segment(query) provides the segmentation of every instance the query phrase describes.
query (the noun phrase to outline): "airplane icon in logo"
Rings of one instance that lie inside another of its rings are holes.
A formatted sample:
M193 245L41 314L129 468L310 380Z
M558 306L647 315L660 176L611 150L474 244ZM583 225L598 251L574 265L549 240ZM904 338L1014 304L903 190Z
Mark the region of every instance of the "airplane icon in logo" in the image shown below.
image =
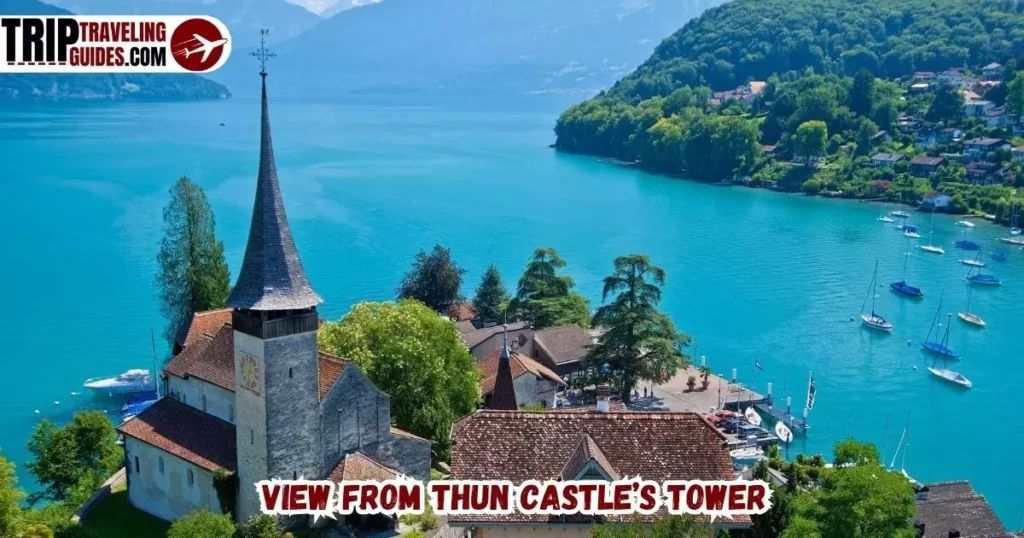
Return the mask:
M192 50L186 49L184 51L185 57L187 58L196 53L200 52L204 53L200 61L205 63L213 50L224 45L228 41L226 38L213 41L209 41L198 34L193 34L193 37L202 44L198 47Z

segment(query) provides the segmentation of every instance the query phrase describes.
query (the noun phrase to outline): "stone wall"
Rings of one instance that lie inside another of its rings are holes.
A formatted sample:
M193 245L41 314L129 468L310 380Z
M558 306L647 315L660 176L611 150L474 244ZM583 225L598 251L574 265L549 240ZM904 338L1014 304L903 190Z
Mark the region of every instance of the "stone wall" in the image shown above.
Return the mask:
M206 508L215 513L220 513L220 507L213 481L213 473L178 457L126 435L125 444L129 502L132 506L164 520L171 521L182 517L193 511Z
M514 380L517 402L519 406L535 404L543 404L547 407L554 407L556 401L555 394L558 388L557 384L549 379L545 378L540 378L529 373L525 373Z
M341 374L320 404L320 424L322 435L322 450L323 458L320 476L326 476L341 460L345 454L360 450L364 447L374 445L388 439L390 435L390 401L388 395L378 390L357 367L350 365L345 367Z
M239 482L238 508L238 521L245 521L259 512L259 501L254 484L258 481L266 478L267 462L266 422L267 412L263 396L264 390L264 346L262 340L235 330L234 336L236 392L236 421L237 471ZM255 391L243 386L241 358L243 354L256 359L259 367L256 382Z
M267 475L271 478L290 479L300 477L312 478L319 473L321 459L319 449L321 445L319 409L320 405L317 343L315 331L264 340L267 431Z
M387 440L372 447L367 447L364 452L382 464L412 478L423 481L429 480L432 453L429 441L408 438L404 437L389 435Z

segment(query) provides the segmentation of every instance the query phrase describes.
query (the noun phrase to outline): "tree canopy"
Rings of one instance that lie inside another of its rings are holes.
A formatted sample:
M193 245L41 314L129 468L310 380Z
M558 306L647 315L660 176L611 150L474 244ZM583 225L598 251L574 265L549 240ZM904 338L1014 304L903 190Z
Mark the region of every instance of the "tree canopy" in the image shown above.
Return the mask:
M0 538L13 538L16 534L17 527L21 509L21 501L24 497L24 492L18 488L14 465L0 454Z
M588 538L713 538L717 535L715 529L708 525L699 523L691 516L669 516L658 519L650 526L637 523L631 524L602 524L593 526Z
M528 263L518 283L516 295L509 306L513 315L530 322L534 329L540 329L569 324L576 324L587 329L590 324L589 301L574 290L575 283L571 277L558 274L558 270L567 265L554 248L538 248Z
M191 320L192 314L200 311L223 308L230 291L230 273L225 261L223 243L216 238L214 215L203 189L186 176L179 179L170 190L170 201L163 211L163 237L157 259L159 267L155 280L161 302L161 311L167 321L164 335L168 342L172 342L180 328Z
M167 533L167 538L232 538L237 530L229 515L223 514L214 514L207 510L200 510L192 513L172 523Z
M503 320L503 307L509 300L508 293L502 280L500 272L495 265L491 264L486 271L476 293L473 303L476 310L476 322L481 326L487 323L497 323Z
M466 271L457 265L451 256L451 250L437 243L429 254L421 249L415 256L412 268L404 276L397 290L397 299L415 299L440 313L446 312L449 307L462 302L463 298L460 293L462 278Z
M86 497L121 465L121 452L116 444L117 434L107 415L100 411L78 411L67 425L60 428L45 418L38 424L28 442L28 448L33 457L26 467L31 472L45 489L29 498L33 503L41 499L60 502L82 495Z
M420 302L408 299L393 303L361 303L354 306L340 321L326 324L317 332L321 349L354 361L377 388L391 395L391 414L394 425L434 441L439 457L447 458L450 448L449 431L454 421L472 411L480 400L480 372L461 339L457 327Z
M665 271L651 263L646 255L635 254L615 258L613 274L604 279L603 300L615 295L611 302L600 307L594 317L593 324L602 331L597 343L584 358L585 363L599 371L607 370L614 388L620 392L624 401L629 403L634 386L641 380L665 380L686 365L686 356L679 350L689 342L689 337L677 331L668 316L657 310L665 280Z

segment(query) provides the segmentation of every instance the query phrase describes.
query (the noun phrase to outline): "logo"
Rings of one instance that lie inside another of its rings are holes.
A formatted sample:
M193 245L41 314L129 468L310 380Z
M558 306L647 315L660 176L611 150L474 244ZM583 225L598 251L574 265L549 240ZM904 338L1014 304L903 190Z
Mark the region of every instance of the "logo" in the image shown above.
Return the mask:
M232 42L227 27L217 19L205 16L74 16L49 17L31 16L0 16L0 73L208 73L223 66L230 54Z

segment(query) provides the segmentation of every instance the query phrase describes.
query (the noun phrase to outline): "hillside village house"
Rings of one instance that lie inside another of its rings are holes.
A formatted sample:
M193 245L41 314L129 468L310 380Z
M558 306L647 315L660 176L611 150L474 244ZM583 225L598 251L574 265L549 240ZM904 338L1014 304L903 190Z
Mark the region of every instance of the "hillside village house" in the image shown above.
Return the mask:
M575 324L568 325L533 331L525 322L509 323L506 330L503 326L498 326L462 331L461 336L471 354L481 362L504 347L506 338L510 349L523 356L531 358L547 368L555 372L565 380L572 380L583 368L582 359L587 350L594 344L594 337Z
M997 151L1003 149L1010 149L1011 145L1006 141L1001 139L987 138L976 138L964 142L964 158L967 160L982 160L988 157Z
M1005 106L1000 106L988 110L985 115L986 125L991 128L1005 128L1014 125L1016 118L1013 114L1008 113Z
M935 75L935 81L941 84L946 84L958 87L965 88L970 87L972 81L970 79L962 68L952 68Z
M550 408L556 407L557 401L556 394L567 387L567 383L554 371L533 359L511 350L506 346L499 350L495 350L486 358L476 364L482 373L481 392L485 408L491 401L497 377L500 362L506 359L509 363L515 391L517 408L528 405L539 405Z
M280 193L273 152L265 80L263 72L260 160L252 222L241 269L227 302L230 309L196 314L180 338L180 351L164 370L166 397L117 428L125 438L124 452L130 505L165 520L175 520L197 509L228 510L243 522L260 511L254 483L271 478L367 479L404 474L421 480L429 477L431 442L390 426L390 397L376 389L356 366L318 350L317 341L319 296L309 284L291 234ZM238 483L236 506L221 507L214 476L222 472L235 473ZM287 520L289 526L307 526L307 517ZM370 523L391 526L395 522L384 516Z
M982 73L983 77L987 80L997 80L1001 78L1003 73L1003 67L1000 63L992 62L982 68Z
M965 181L977 185L988 185L999 184L1012 177L1012 172L999 163L984 161L976 161L968 164L966 168Z
M1011 153L1011 157L1013 161L1019 163L1024 164L1024 146L1019 146L1021 147L1016 147L1012 149Z
M960 139L963 135L962 130L948 126L947 128L922 130L917 133L915 144L922 147L927 148L942 144L947 144Z
M905 159L905 155L898 153L877 153L871 157L871 164L875 167L892 167L898 162Z
M948 194L930 193L923 196L921 206L923 209L927 209L941 211L949 207L951 198Z
M987 112L995 108L995 104L993 102L986 100L967 100L964 104L964 115L969 118L981 118L986 117Z
M943 158L937 157L918 156L913 158L911 161L911 174L920 177L932 177L938 172L938 168L945 162Z
M654 413L613 411L610 405L608 386L600 386L596 409L540 412L519 411L514 407L515 397L508 360L503 358L499 366L494 393L505 395L492 401L491 405L459 420L453 425L451 472L452 480L508 480L517 484L527 480L613 480L634 475L661 482L667 480L733 480L734 472L724 436L701 416L693 413ZM449 516L449 536L480 538L548 537L586 538L595 519L588 516L539 516L515 514ZM748 516L715 519L714 526L731 530L749 528L751 522ZM664 514L637 517L642 521L649 521ZM610 521L626 520L611 516Z

